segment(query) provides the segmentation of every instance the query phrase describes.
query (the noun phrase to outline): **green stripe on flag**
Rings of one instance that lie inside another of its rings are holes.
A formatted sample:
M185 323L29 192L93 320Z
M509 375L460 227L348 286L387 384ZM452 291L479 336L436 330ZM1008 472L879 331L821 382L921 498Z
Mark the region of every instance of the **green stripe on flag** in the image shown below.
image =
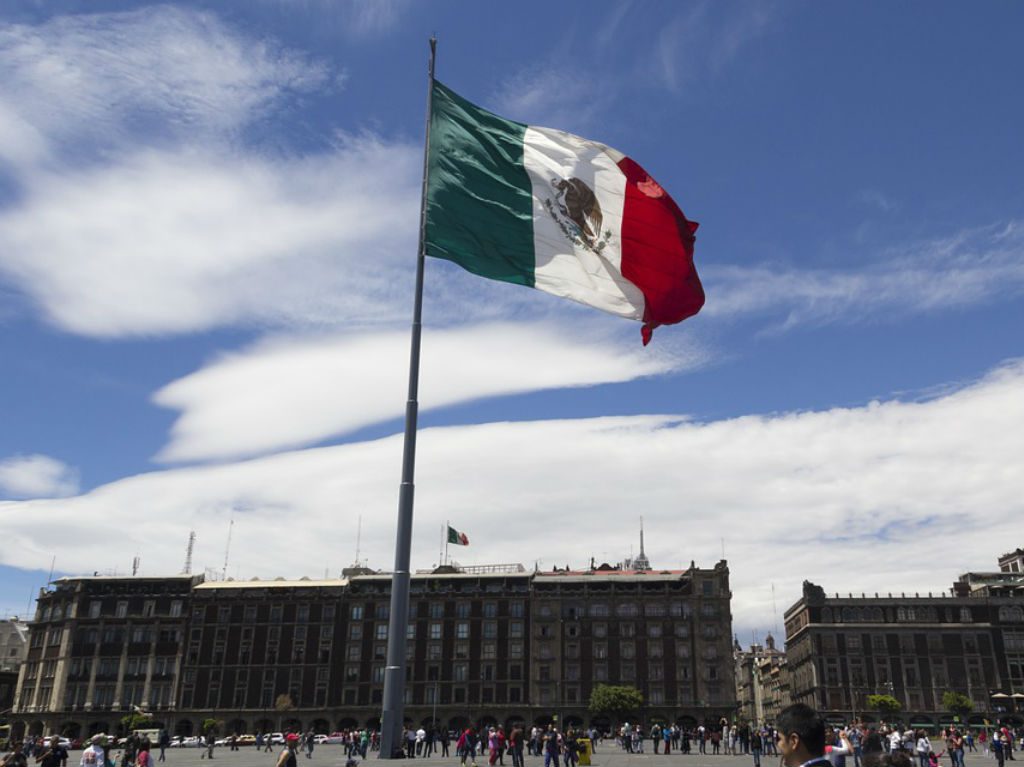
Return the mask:
M533 203L531 182L523 164L523 138L527 126L500 117L477 107L435 80L433 84L426 211L426 254L453 261L469 271L484 277L534 287Z

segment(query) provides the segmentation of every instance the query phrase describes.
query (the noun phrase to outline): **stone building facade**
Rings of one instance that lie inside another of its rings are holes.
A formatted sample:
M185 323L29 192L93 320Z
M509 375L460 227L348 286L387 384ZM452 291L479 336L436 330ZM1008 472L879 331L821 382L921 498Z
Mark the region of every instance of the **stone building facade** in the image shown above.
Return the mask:
M748 650L743 650L737 640L734 649L737 707L739 721L758 725L774 722L781 710L791 702L789 695L789 675L785 651L776 648L774 638L770 633L763 644L752 644Z
M195 734L206 717L225 721L227 731L246 732L311 728L324 731L379 724L390 605L391 575L363 571L335 580L205 581L199 576L61 578L40 595L14 707L17 731L77 735L117 731L121 717L138 705L175 734ZM716 722L734 711L729 572L724 560L710 569L629 571L608 566L578 571L527 572L520 566L445 568L412 576L405 717L412 723L533 722L591 723L586 705L593 687L602 683L635 685L645 695L645 708L637 713L642 721Z
M997 572L964 574L946 594L827 595L821 587L805 581L802 598L785 612L786 646L793 700L815 706L833 720L847 721L856 716L871 720L877 715L866 707L868 694L892 694L902 705L901 719L916 727L937 728L954 721L951 713L943 709L943 692L958 691L972 700L974 708L969 723L980 725L986 719L1005 718L1020 725L1024 701L1024 579L1019 570L1003 569ZM999 700L1016 701L1018 705L997 705Z

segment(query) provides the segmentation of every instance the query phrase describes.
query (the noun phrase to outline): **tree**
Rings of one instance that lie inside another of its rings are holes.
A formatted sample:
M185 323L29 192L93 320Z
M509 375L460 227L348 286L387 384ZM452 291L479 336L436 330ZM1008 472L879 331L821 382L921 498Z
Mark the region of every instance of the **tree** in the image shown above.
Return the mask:
M126 734L130 734L136 730L141 729L153 729L155 722L151 717L136 712L123 716L120 722L122 729Z
M202 726L202 732L205 734L212 734L216 735L223 726L224 722L213 718L208 718L203 721Z
M612 715L617 721L621 721L625 715L638 711L643 704L643 697L640 691L635 687L626 685L608 685L602 684L593 689L589 703L589 709L591 713Z
M973 703L970 698L960 693L952 691L948 691L943 693L942 699L943 707L955 715L961 717L965 717L971 713L973 709Z
M879 712L880 716L884 718L893 716L901 711L902 705L897 699L890 695L874 694L876 695L869 695L866 702L868 707Z

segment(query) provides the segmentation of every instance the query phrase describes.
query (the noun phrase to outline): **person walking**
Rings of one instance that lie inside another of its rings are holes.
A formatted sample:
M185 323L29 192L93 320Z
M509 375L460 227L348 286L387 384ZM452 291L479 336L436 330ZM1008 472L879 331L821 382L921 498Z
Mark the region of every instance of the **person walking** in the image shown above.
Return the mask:
M160 749L160 754L157 761L163 762L166 761L165 753L166 749L170 744L170 738L166 729L162 729L158 738L158 745Z
M761 755L762 751L761 744L761 739L758 732L754 732L750 740L750 751L753 761L753 767L761 767Z
M299 746L300 738L298 734L294 733L288 733L285 738L285 747L282 751L277 760L276 767L297 767L297 760L296 751Z
M559 760L561 736L553 725L549 725L543 739L544 763L544 767L551 767L552 763L555 767L559 767Z

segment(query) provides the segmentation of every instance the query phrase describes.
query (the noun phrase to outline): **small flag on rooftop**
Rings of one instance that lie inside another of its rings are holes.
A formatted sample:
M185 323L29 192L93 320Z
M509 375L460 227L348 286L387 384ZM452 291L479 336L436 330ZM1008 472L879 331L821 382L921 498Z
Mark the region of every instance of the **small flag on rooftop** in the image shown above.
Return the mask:
M699 224L688 220L667 192L635 161L609 146L561 131L527 125L505 119L476 106L435 80L432 94L426 199L425 254L449 260L482 277L533 287L619 316L641 321L644 345L658 325L677 323L699 312L705 301L704 292L693 262L694 234Z
M469 540L466 533L458 531L449 525L447 528L447 543L452 544L465 546L469 546Z

